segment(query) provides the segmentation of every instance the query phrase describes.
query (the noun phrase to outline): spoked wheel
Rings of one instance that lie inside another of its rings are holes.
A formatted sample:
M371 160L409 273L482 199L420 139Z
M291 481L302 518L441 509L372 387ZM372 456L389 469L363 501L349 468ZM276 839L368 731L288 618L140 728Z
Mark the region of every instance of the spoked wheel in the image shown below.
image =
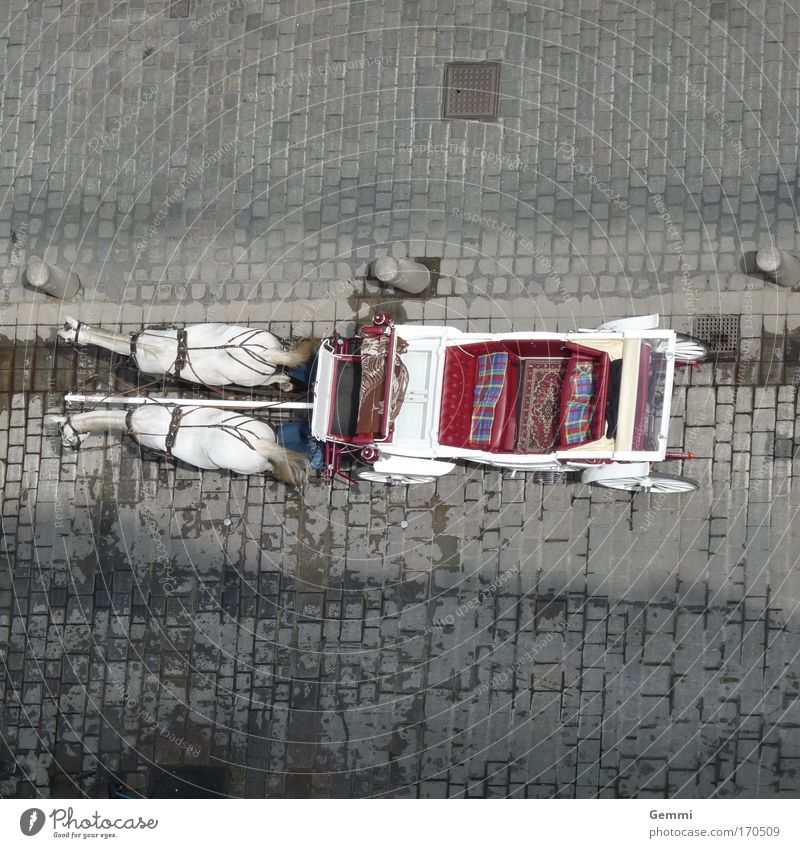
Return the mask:
M699 363L708 359L711 355L711 349L707 344L693 337L682 334L677 334L675 357L677 362L692 363Z
M419 484L434 482L437 478L431 475L393 474L383 472L371 471L361 471L358 476L360 480L377 483L381 483L392 486L397 486Z
M698 481L690 478L666 474L651 474L644 478L619 478L597 481L597 485L617 490L628 491L633 493L646 492L654 494L682 494L696 491L699 487Z

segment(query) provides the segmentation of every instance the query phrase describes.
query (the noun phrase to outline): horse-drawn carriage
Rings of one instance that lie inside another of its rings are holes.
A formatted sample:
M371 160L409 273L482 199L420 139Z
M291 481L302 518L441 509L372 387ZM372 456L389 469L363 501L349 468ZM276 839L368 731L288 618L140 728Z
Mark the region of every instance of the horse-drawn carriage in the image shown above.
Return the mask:
M590 331L486 333L464 332L448 326L396 325L380 314L354 338L335 336L321 341L304 401L213 400L207 406L222 407L201 426L212 447L229 436L243 448L260 449L262 460L274 469L286 459L269 445L271 428L260 429L238 410L310 414L310 427L300 440L295 432L289 445L277 429L274 441L318 459L327 476L397 485L428 483L451 471L459 459L534 474L541 483L555 483L576 472L583 482L635 492L682 493L698 488L692 479L651 471L652 463L690 459L692 454L667 450L674 369L698 364L709 353L702 343L658 326L658 315L613 321ZM191 417L207 407L204 401L136 397L134 404L157 403L172 410L156 425L151 414L147 428L159 427L159 441L149 443L201 467L227 467L250 474L265 470L242 462L200 461L191 444ZM191 347L178 352L183 369L191 359ZM63 426L83 433L74 421L81 416L71 416ZM127 414L125 428L142 442ZM294 467L281 477L291 482L298 478ZM71 402L100 399L71 396ZM184 456L176 449L183 434Z
M692 479L651 472L651 463L692 458L690 454L667 451L672 386L676 367L694 365L709 354L703 343L658 327L658 315L607 323L593 331L575 332L466 333L447 326L396 326L379 315L374 325L363 329L360 337L327 339L320 348L314 390L312 433L326 448L328 473L338 473L344 455L355 456L363 466L356 474L360 480L398 484L428 483L452 470L457 459L518 471L535 472L541 483L557 482L570 472L580 472L582 481L623 490L683 493L698 487Z

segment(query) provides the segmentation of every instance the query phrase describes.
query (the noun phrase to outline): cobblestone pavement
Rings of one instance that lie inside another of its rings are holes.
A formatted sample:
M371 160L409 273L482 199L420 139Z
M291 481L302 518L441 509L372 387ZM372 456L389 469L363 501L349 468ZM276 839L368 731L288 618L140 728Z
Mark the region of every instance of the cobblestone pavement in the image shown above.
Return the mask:
M4 566L0 578L0 655L3 659L0 794L22 796L85 790L100 769L144 793L155 770L179 765L225 767L229 794L250 796L797 797L800 792L800 586L792 527L800 499L795 481L800 350L800 296L739 272L739 254L771 242L800 249L795 219L800 19L789 4L554 2L548 6L487 0L317 4L309 2L14 3L0 9L3 73L0 240L4 271L0 322L0 433ZM672 443L696 452L683 471L703 482L697 494L670 499L569 486L550 487L465 466L433 485L389 490L309 484L300 495L267 478L201 473L157 459L114 435L63 453L44 415L62 411L62 392L78 384L120 384L107 356L54 346L54 328L64 314L18 287L25 262L34 253L77 269L87 290L67 312L106 325L138 330L145 322L209 320L267 322L279 334L352 329L357 316L388 300L398 318L480 329L586 327L604 316L661 311L670 326L686 331L698 314L739 315L737 358L688 376L677 388ZM453 59L502 60L500 122L441 121L442 65ZM360 279L369 258L388 253L442 258L435 297L397 301Z

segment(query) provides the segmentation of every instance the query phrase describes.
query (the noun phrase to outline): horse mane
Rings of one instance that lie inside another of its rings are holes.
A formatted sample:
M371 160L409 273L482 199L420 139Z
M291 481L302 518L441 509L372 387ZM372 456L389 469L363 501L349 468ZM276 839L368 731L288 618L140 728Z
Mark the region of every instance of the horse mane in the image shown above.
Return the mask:
M307 481L310 465L309 461L301 454L286 449L274 441L266 439L256 439L253 446L258 454L269 460L276 477L289 485L299 486Z

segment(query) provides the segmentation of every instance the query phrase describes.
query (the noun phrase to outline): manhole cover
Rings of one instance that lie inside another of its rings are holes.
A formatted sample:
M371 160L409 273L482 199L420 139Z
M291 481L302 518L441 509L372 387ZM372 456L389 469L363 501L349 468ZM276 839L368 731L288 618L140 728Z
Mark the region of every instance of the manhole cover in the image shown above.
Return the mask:
M175 18L181 18L188 17L190 12L189 5L189 0L171 0L170 5L170 17Z
M739 316L732 316L708 315L704 316L695 316L693 334L698 340L702 341L710 347L712 353L716 354L718 358L735 358L739 348Z
M447 64L445 68L443 117L480 120L496 120L498 115L499 99L500 62L453 62Z

